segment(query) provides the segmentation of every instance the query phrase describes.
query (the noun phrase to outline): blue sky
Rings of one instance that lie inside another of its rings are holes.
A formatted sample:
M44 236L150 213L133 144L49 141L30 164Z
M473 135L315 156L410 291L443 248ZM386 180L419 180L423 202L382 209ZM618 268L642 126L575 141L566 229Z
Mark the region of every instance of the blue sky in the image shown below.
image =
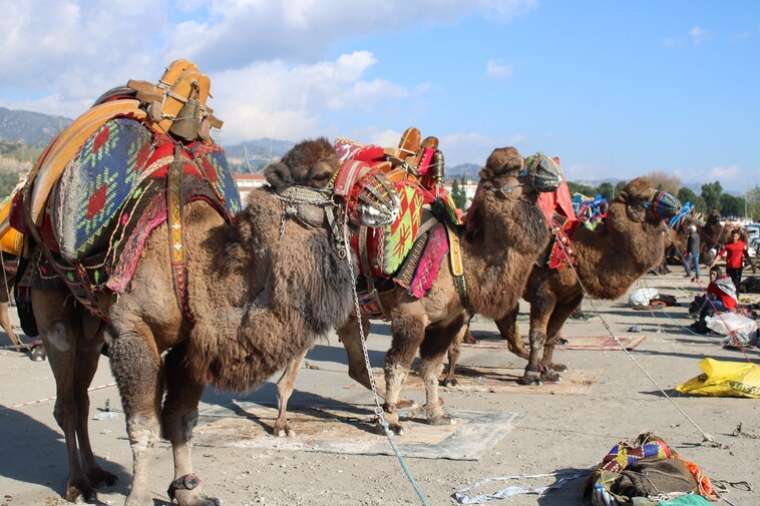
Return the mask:
M151 79L174 57L190 56L212 75L218 113L228 121L220 136L225 143L263 136L293 139L320 134L352 137L364 141L389 142L409 124L441 137L449 162L482 162L493 147L513 144L526 153L539 150L560 156L569 175L575 179L626 178L654 170L675 174L688 183L718 179L736 191L760 180L760 2L698 2L694 1L602 2L511 0L388 0L383 3L339 0L229 0L170 2L124 1L115 8L99 2L35 0L29 8L15 5L10 20L0 21L0 34L11 27L28 26L47 35L47 41L19 29L0 51L0 105L76 115L103 89L128 77ZM50 12L48 32L43 18L31 23L35 12Z

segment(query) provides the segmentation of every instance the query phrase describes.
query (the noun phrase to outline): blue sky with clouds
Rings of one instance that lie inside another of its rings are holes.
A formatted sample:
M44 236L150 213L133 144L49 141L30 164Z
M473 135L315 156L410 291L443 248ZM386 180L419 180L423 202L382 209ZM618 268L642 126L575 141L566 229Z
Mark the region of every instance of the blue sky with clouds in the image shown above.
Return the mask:
M493 147L512 143L526 153L538 150L560 155L571 178L627 177L654 170L670 172L690 183L718 179L727 187L740 190L751 182L760 185L760 3L695 1L605 2L513 0L388 0L381 2L334 0L253 0L171 1L126 0L106 3L83 0L0 2L9 14L0 24L0 105L75 115L104 89L129 77L155 79L167 61L182 56L193 58L212 75L217 112L228 122L221 134L224 143L264 136L293 139L320 134L388 142L408 125L418 125L424 133L440 135L449 162L482 162Z

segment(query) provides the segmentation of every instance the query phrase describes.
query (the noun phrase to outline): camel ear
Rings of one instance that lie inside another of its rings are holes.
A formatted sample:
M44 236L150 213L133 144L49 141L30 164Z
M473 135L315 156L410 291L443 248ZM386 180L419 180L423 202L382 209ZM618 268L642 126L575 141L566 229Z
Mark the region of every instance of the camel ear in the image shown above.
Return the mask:
M268 183L273 187L275 191L279 191L288 186L292 186L295 182L293 179L291 169L282 162L276 162L267 166L264 171L264 175Z

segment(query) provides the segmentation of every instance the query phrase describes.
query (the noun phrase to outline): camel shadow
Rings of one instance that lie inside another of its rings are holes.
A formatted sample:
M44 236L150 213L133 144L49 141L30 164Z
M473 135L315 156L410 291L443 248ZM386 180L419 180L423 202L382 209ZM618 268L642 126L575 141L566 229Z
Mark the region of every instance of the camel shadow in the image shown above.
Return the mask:
M348 366L347 354L342 346L318 345L311 349L306 356L306 360L329 362L339 363ZM385 352L373 350L368 350L370 361L373 367L380 367L384 362Z
M0 440L0 455L13 457L0 459L0 476L11 480L48 487L56 494L60 494L63 490L67 474L66 446L62 434L22 412L0 405L0 424L3 428L3 436ZM106 490L128 495L131 476L122 466L96 457L98 464L108 471L115 473L118 478L117 485Z
M297 418L298 414L326 421L339 420L344 423L348 423L366 432L375 433L376 429L373 424L365 422L361 418L371 418L373 414L372 408L368 405L364 406L345 402L316 394L295 389L289 401L288 408L288 417L292 420ZM277 408L275 401L277 392L276 384L268 382L255 391L248 394L234 395L213 390L206 391L202 402L215 405L230 411L233 415L244 418L257 424L268 434L273 434L274 422L271 418L262 418L244 408L240 403L252 403L262 407ZM354 416L343 416L337 415L331 411L338 411ZM367 393L369 399L371 394Z
M550 490L538 498L537 504L544 506L563 506L571 504L586 504L584 497L584 493L588 476L592 472L588 469L570 468L561 468L554 471L560 475L548 486L558 484L562 475L585 474L585 476L569 480L555 489Z

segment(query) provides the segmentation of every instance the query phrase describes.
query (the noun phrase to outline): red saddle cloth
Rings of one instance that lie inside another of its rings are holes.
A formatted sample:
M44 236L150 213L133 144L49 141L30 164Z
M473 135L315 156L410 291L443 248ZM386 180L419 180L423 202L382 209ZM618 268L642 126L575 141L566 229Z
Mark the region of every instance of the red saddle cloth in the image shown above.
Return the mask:
M580 222L575 214L567 182L563 180L559 187L553 192L540 193L536 203L544 216L547 225L554 234L551 251L547 260L547 266L552 269L560 269L575 263L573 256L573 250L571 242L572 237L577 227Z

